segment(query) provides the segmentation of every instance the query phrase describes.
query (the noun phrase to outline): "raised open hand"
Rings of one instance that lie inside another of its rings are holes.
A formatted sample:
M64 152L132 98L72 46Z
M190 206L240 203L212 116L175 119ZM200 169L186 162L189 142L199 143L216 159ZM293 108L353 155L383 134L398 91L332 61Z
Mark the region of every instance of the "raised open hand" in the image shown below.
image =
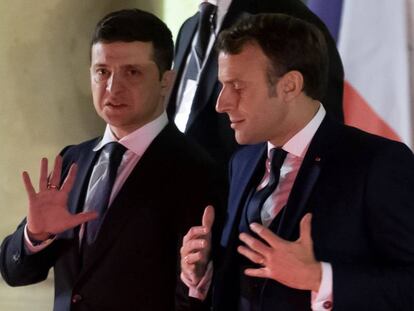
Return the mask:
M60 183L62 166L62 160L61 156L57 156L55 160L54 169L48 179L48 161L45 157L41 161L41 165L39 183L39 189L38 193L34 188L29 175L27 172L23 172L22 177L28 196L29 202L27 218L27 226L29 237L36 240L45 240L52 235L60 233L97 217L96 212L85 212L77 214L71 214L68 210L67 204L68 196L73 186L75 180L77 168L76 164L72 164L65 180L60 187Z
M245 274L252 277L267 278L275 280L287 286L298 289L318 291L321 280L321 265L315 258L313 248L313 243L311 235L311 214L306 214L301 221L300 226L300 236L298 240L291 242L282 239L265 227L256 223L250 225L251 229L265 242L260 241L245 233L240 234L240 240L244 242L247 246L238 246L238 252L246 257L253 262L263 267L257 268L246 269Z

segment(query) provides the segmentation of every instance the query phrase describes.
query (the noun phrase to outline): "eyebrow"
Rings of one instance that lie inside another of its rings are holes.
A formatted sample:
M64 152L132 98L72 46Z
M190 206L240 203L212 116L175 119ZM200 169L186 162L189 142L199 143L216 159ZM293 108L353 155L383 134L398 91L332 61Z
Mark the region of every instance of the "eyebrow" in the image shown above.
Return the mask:
M138 64L124 64L126 65L121 65L121 68L144 68L145 66ZM97 64L92 64L92 67L108 67L110 66L104 63L95 63Z

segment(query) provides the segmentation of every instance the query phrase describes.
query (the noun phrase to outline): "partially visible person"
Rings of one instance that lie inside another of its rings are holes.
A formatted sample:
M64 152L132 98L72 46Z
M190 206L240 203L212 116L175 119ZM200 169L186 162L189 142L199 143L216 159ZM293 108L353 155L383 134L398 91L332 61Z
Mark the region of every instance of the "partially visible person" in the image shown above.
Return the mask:
M270 311L341 310L412 310L414 306L414 225L414 157L410 149L403 144L370 134L334 121L326 113L322 100L328 76L328 53L322 33L311 23L283 14L261 14L245 18L218 38L219 62L219 79L223 86L216 107L218 112L228 114L237 142L248 145L236 153L230 163L230 189L226 221L219 244L211 243L211 228L214 222L214 208L206 208L202 226L193 227L184 238L181 253L182 278L190 290L190 294L209 306L212 298L213 310ZM213 272L213 285L207 284Z
M327 28L319 18L309 10L303 2L298 0L201 0L199 12L184 22L177 37L174 61L174 69L177 74L169 100L167 110L170 120L174 120L179 129L189 137L201 144L218 163L221 167L226 168L231 155L239 147L232 132L228 117L224 114L219 114L214 110L221 87L217 77L218 73L218 55L213 47L217 37L222 31L227 29L245 15L263 13L285 13L305 20L317 26L322 32L328 44L329 62L328 68L329 73L328 86L322 95L322 100L328 114L337 120L343 122L342 98L343 94L343 79L344 75L342 63L334 41ZM204 27L203 23L209 24Z
M42 159L38 192L35 188L27 172L22 173L29 200L27 217L12 235L6 237L1 246L0 269L4 280L13 287L36 283L46 279L49 271L53 267L55 287L54 311L85 310L144 310L151 311L190 310L191 303L179 279L179 253L180 241L191 225L201 217L204 205L213 202L220 204L220 193L224 188L211 159L197 146L193 144L168 121L163 102L173 75L170 70L173 54L173 45L171 33L165 24L153 14L136 9L112 12L98 22L92 37L90 77L94 106L98 115L108 124L102 136L64 149L56 159L53 170L49 175L47 159Z

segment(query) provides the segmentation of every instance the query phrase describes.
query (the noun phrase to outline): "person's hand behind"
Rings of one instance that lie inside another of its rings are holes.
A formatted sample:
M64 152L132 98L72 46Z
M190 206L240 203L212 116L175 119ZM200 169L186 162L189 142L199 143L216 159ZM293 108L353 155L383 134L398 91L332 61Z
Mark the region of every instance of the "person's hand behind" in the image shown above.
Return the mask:
M28 172L23 172L22 177L28 195L29 203L27 218L27 229L29 238L36 240L45 240L51 236L55 235L93 219L97 217L96 212L85 212L77 214L71 214L68 210L67 203L69 194L73 186L75 180L77 169L76 164L72 164L66 178L61 187L59 187L61 176L62 164L62 160L61 156L57 156L55 160L55 165L50 177L48 179L48 161L45 157L41 161L41 165L39 183L39 192L35 191Z
M192 227L184 237L182 246L180 251L181 255L181 278L186 285L196 286L205 274L208 263L210 261L211 241L211 231L214 221L215 214L213 206L208 205L205 209L202 219L202 226Z

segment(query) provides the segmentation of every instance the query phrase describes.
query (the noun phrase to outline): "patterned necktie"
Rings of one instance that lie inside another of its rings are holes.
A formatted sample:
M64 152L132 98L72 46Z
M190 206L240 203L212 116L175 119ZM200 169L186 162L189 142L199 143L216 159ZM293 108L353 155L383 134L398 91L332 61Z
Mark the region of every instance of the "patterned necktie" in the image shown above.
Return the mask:
M107 210L113 185L116 179L117 171L122 159L123 155L127 149L122 145L116 142L111 142L104 146L102 152L108 153L107 161L102 161L99 165L103 167L96 167L94 170L101 173L96 180L93 180L94 184L89 188L93 190L88 196L87 211L95 211L98 213L98 217L86 224L86 232L85 232L87 244L92 244L95 240L105 215L106 210Z
M191 50L191 54L189 62L185 76L185 82L189 79L196 81L198 80L198 75L201 70L211 34L211 31L213 27L214 11L215 13L216 6L207 2L204 2L200 4L199 20L196 35L196 40L194 45Z
M210 37L213 24L214 14L216 6L208 2L204 2L200 4L199 21L197 31L198 36L195 45L195 52L200 64L202 64L207 48Z
M277 186L279 181L281 167L287 154L287 152L280 148L275 148L271 150L271 157L270 170L269 181L267 185L263 188L255 192L251 197L248 203L246 211L247 224L254 222L262 223L261 222L260 212L266 199L273 193Z

